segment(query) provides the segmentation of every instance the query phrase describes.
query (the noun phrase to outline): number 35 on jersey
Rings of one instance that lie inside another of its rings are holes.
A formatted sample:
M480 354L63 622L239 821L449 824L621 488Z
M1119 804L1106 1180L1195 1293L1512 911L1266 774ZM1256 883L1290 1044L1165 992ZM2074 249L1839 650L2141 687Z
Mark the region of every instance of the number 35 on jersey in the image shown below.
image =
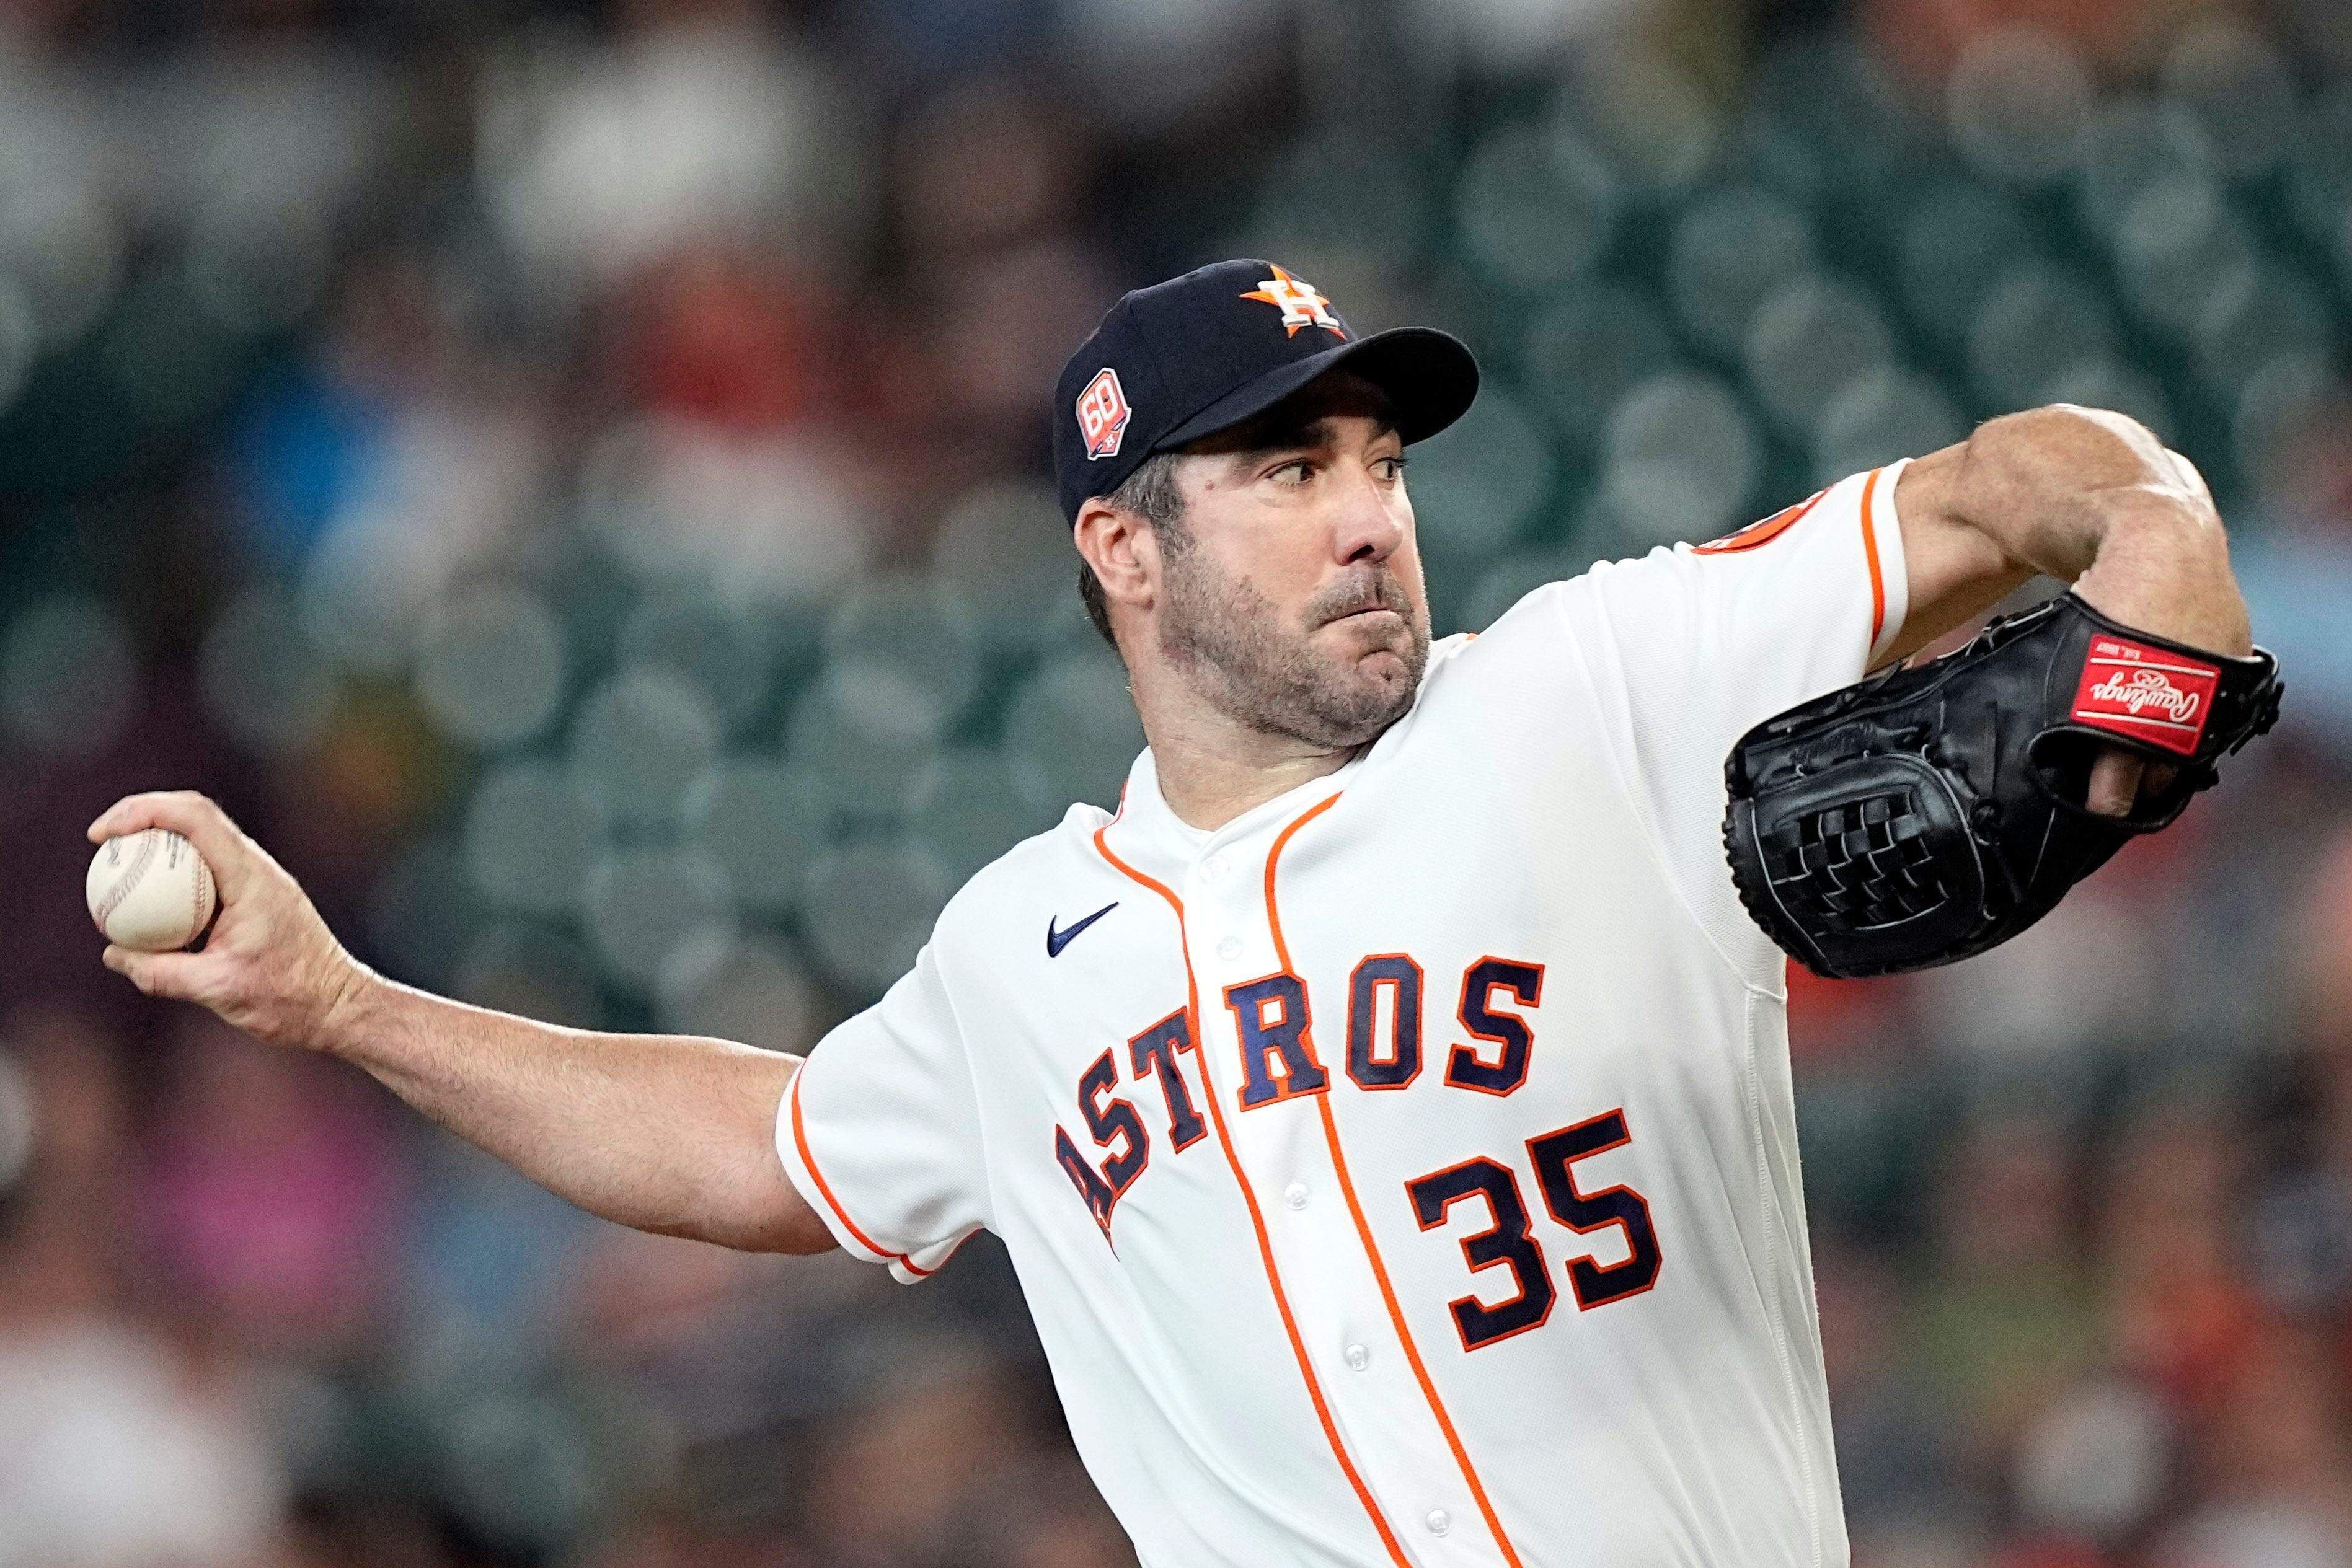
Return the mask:
M1550 1236L1578 1309L1591 1310L1651 1290L1663 1260L1647 1200L1623 1185L1586 1191L1574 1168L1579 1160L1628 1145L1633 1137L1622 1109L1612 1108L1569 1126L1534 1132L1518 1150L1481 1151L1403 1184L1402 1198L1423 1232L1459 1231L1459 1249L1469 1271L1506 1270L1511 1294L1493 1301L1474 1291L1446 1303L1466 1352L1544 1326L1561 1295L1525 1194L1536 1193L1543 1214L1568 1234ZM1179 1155L1211 1134L1211 1118L1197 1103L1179 1058L1196 1050L1192 1021L1181 1007L1088 1063L1076 1084L1076 1117L1086 1143L1057 1124L1053 1155L1108 1242L1118 1203L1149 1169L1153 1140L1137 1100L1156 1101L1167 1149ZM1526 1082L1536 1039L1528 1015L1542 1000L1543 966L1486 956L1462 972L1454 1017L1466 1038L1444 1045L1443 1089L1508 1097ZM1303 979L1280 973L1225 988L1222 1001L1234 1016L1243 1047L1242 1077L1231 1113L1240 1114L1298 1096L1335 1092L1315 1041L1313 1007ZM1408 954L1368 955L1352 968L1346 1003L1345 1092L1407 1091L1423 1074L1425 970ZM1611 1230L1622 1234L1623 1259L1602 1265L1587 1239ZM1500 1297L1504 1275L1484 1295Z

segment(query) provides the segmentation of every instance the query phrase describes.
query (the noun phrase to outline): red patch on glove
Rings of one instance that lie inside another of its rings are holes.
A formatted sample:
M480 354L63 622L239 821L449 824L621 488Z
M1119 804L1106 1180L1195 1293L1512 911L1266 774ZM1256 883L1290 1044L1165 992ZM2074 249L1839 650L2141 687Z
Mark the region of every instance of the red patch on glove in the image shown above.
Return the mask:
M2194 754L2206 726L2221 674L2218 666L2189 656L2101 633L2092 639L2070 717L2077 723L2132 737L2184 755Z

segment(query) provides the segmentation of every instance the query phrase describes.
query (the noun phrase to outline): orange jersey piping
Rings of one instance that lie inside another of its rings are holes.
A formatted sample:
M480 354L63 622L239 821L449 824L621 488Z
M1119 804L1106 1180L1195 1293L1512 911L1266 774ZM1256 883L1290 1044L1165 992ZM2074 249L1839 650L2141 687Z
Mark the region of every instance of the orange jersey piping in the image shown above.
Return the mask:
M1875 535L1874 501L1875 484L1884 469L1873 469L1865 480L1860 512L1864 550L1872 597L1872 616L1870 635L1865 649L1865 658L1875 649L1884 625L1885 601L1883 574Z
M827 1206L854 1238L870 1252L903 1266L911 1273L927 1278L937 1270L917 1265L908 1255L878 1245L852 1219L834 1192L814 1158L805 1134L801 1108L800 1088L803 1068L795 1071L788 1089L791 1120L795 1146Z
M1497 1546L1511 1568L1523 1568L1424 1365L1402 1312L1349 1173L1328 1093L1316 1097L1328 1149L1343 1195L1392 1322L1413 1373ZM1296 975L1280 926L1276 891L1276 866L1283 849L1299 829L1339 801L1337 792L1301 814L1277 835L1267 855L1265 876L1265 896L1270 932L1281 970Z
M1342 1444L1287 1301L1258 1203L1235 1153L1208 1067L1209 1047L1202 1032L1196 980L1191 964L1182 903L1171 890L1123 862L1106 844L1108 823L1094 834L1094 844L1106 862L1128 878L1159 894L1170 906L1179 921L1180 943L1187 977L1188 1020L1196 1044L1204 1092L1219 1143L1248 1210L1266 1277L1301 1375L1330 1449L1374 1526L1392 1562L1400 1568L1411 1568L1411 1563Z

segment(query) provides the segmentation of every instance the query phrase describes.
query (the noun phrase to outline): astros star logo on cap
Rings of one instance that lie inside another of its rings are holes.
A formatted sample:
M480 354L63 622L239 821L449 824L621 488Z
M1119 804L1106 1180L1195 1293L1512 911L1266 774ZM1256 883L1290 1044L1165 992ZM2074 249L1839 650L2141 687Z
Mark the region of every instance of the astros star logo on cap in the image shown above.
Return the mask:
M1258 300L1279 307L1287 336L1294 336L1300 328L1310 324L1319 326L1344 339L1345 331L1328 311L1328 300L1305 280L1296 278L1279 265L1269 264L1275 277L1261 280L1257 288L1239 295L1240 298Z
M1055 382L1051 434L1056 490L1065 520L1075 524L1090 498L1108 498L1155 453L1173 452L1252 419L1342 364L1389 396L1399 437L1410 444L1448 426L1469 406L1477 386L1476 362L1460 341L1433 329L1402 327L1360 335L1323 292L1261 256L1219 261L1124 295L1066 362Z

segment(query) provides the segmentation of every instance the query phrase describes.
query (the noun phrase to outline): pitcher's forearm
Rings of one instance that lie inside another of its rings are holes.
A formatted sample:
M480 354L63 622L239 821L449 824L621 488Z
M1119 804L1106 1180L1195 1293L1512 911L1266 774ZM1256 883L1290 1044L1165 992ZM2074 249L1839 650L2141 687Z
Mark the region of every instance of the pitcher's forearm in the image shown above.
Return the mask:
M431 995L370 975L329 1015L314 1045L370 1072L418 1111L591 1213L635 1228L754 1250L815 1251L833 1243L791 1187L772 1143L775 1108L800 1059L713 1039L599 1033L549 1025Z
M206 797L184 790L125 796L88 829L93 842L156 827L184 835L211 869L220 894L219 915L202 950L149 954L110 944L102 960L149 995L196 1002L268 1045L320 1050L362 1067L428 1116L587 1210L633 1227L750 1249L814 1253L835 1245L824 1226L791 1185L773 1145L773 1116L799 1060L709 1039L603 1034L550 1026L432 996L381 978L344 950L294 879Z
M1892 657L1901 657L1977 614L2038 571L2071 583L2085 601L2127 624L2223 653L2242 653L2250 644L2245 607L2230 570L2225 533L2201 477L2144 427L2120 414L2060 404L1990 421L1966 442L1915 461L1898 484L1911 607Z
M1998 540L2011 556L2073 584L2087 599L2137 623L2219 652L2242 653L2248 643L2244 607L2230 571L2224 529L2200 477L2143 426L2117 413L2061 405L1991 422L1971 439L1954 499L1970 521Z

